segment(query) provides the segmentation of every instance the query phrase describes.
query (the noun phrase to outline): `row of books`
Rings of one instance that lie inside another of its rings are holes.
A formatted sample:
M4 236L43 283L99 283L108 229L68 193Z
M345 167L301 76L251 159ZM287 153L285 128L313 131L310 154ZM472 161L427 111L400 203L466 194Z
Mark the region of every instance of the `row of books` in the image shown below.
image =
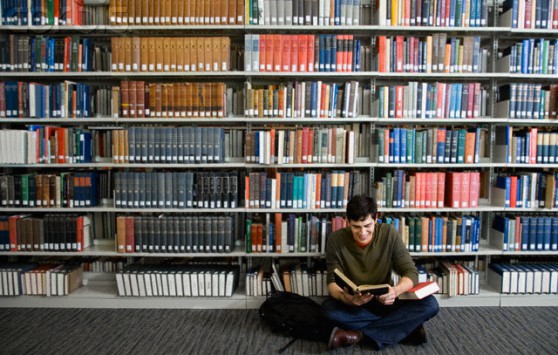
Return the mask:
M475 208L479 206L480 184L480 173L476 171L452 172L409 172L399 169L393 172L389 172L375 183L375 192L378 205L383 208Z
M558 28L558 4L556 4L556 0L504 0L502 7L503 13L501 16L502 25L507 27L523 29L554 29Z
M558 74L558 46L556 40L551 40L528 38L530 39L524 39L520 42L512 45L501 52L502 57L498 59L496 66L497 70L517 74Z
M543 172L526 172L522 173L518 172L514 174L496 176L495 184L492 188L491 199L494 205L512 208L553 208L558 205L556 195L556 174Z
M479 127L474 130L442 128L415 129L411 128L394 128L378 129L378 159L380 163L410 164L417 163L421 164L430 163L455 163L459 164L470 163L480 163L480 157L484 157L488 131Z
M327 272L326 268L322 266L310 267L304 264L299 263L285 264L278 267L273 260L273 269L262 265L248 269L246 275L246 296L251 297L264 296L273 291L286 291L296 293L303 296L322 297L329 295L327 288Z
M481 218L473 215L427 216L418 217L414 216L396 216L389 215L381 217L380 222L383 223L393 224L410 252L474 252L478 251L481 234Z
M343 208L351 197L368 192L365 172L355 171L332 170L324 172L249 172L245 178L245 208L282 208L307 209Z
M452 262L444 260L437 266L429 270L432 280L438 283L440 289L439 293L446 295L449 297L473 295L479 294L480 286L480 274L477 268L473 265L468 265L468 263Z
M191 216L169 217L129 216L117 216L116 221L117 228L116 241L118 253L228 253L232 252L235 246L236 236L233 217L227 216L215 216L205 217Z
M0 296L18 296L22 295L39 296L66 296L82 286L83 282L83 267L79 264L68 263L62 264L47 263L43 264L27 263L29 264L4 264L0 266Z
M497 131L498 143L506 143L499 149L505 149L504 156L506 163L524 164L553 164L558 161L558 152L557 148L558 144L558 132L552 132L542 131L536 127L532 127L527 129L515 130L510 126L505 126Z
M101 273L113 273L118 271L122 271L128 263L127 259L124 257L88 257L83 259L82 264L84 272Z
M184 171L180 172L115 172L114 177L114 199L116 208L178 208L182 209L189 208L236 208L239 204L239 191L243 191L239 184L241 180L237 172L203 172Z
M341 83L327 83L320 81L306 82L298 81L284 84L272 85L266 85L262 87L255 87L250 83L245 83L244 96L246 100L244 104L244 116L249 117L306 118L341 118L356 117L366 110L364 106L368 104L371 93L369 87L363 86L358 81L353 81Z
M498 94L498 101L495 106L495 114L499 117L504 117L514 119L557 119L557 105L558 85L552 84L548 86L544 86L540 84L516 83L500 86Z
M378 36L376 40L377 54L374 69L380 72L416 72L465 73L487 72L488 49L480 47L480 37L476 36L452 37L447 38L447 33L438 33L422 38L416 37L394 36L390 37L384 36Z
M139 163L217 163L224 162L226 155L224 142L225 138L225 129L217 127L193 127L189 126L175 127L162 127L130 127L123 130L116 130L112 131L115 144L113 148L114 162Z
M20 26L39 25L72 26L83 25L83 15L86 7L83 0L60 0L55 3L50 3L46 0L6 0L1 3L0 12L0 25Z
M91 117L92 113L91 110L92 88L89 84L66 81L60 83L50 84L42 84L34 83L9 81L5 82L0 82L0 117L15 118L29 117L34 118L50 117L55 118L64 118L73 117L78 118Z
M91 38L81 38L77 36L55 37L44 36L40 35L36 36L27 36L10 34L6 39L0 39L0 71L35 72L86 72L110 68L102 63L102 51L103 47L93 43ZM93 57L94 53L99 55L95 58ZM105 47L105 61L107 59Z
M303 127L295 129L275 129L246 132L245 139L245 161L249 163L270 164L280 164L345 163L350 164L355 162L357 157L363 153L356 148L367 142L366 137L369 137L369 131L356 132L348 128L340 127L318 128Z
M245 0L248 14L246 18L248 23L252 25L288 25L335 26L348 26L361 24L361 12L366 10L361 6L361 0L349 1L341 0Z
M510 263L494 262L489 264L487 271L487 283L501 294L554 294L558 293L558 265L554 263L542 263L538 264L534 263Z
M244 0L220 1L213 1L205 0L201 1L187 0L186 1L176 0L157 1L151 0L111 0L109 3L109 17L111 25L121 25L125 26L130 25L178 25L182 26L187 25L239 25L244 24Z
M227 110L225 97L226 87L224 82L206 83L193 83L189 82L173 83L149 83L142 81L129 81L123 80L118 87L112 87L113 108L120 108L120 112L116 111L112 116L130 118L155 117L180 117L184 118L199 117L223 117Z
M127 297L231 297L238 286L239 273L238 266L222 266L210 264L206 266L198 265L161 265L133 264L128 266L122 271L116 273L116 280L118 296Z
M404 0L379 0L375 9L375 15L380 26L415 26L470 27L483 27L488 25L488 10L490 5L480 0L462 0L454 1L432 0L402 1Z
M363 53L360 40L350 35L278 34L246 34L245 38L244 59L244 72L356 72L361 71L361 57Z
M547 251L554 250L558 250L558 217L548 216L517 216L495 215L493 221L492 226L493 230L491 234L491 243L499 247L504 251L529 251L542 250Z
M381 118L419 118L423 119L438 118L472 118L487 117L487 103L488 91L478 83L445 83L441 82L429 83L410 82L405 85L383 85L376 87L376 97L373 103L373 114Z
M110 178L108 172L76 171L53 174L26 174L0 175L0 206L5 207L90 207L98 206L109 190L110 186Z
M111 68L113 72L163 71L167 72L188 71L230 71L230 61L231 41L229 37L133 37L111 37Z
M92 162L94 158L99 152L94 151L94 139L99 137L99 134L93 135L91 131L83 128L66 128L51 126L30 125L28 130L0 130L0 163L11 164L65 163L87 163Z
M19 214L21 215L0 216L0 251L82 251L92 244L91 223L89 216L85 215L81 216L70 214L46 214L42 217L35 217L28 214Z
M69 81L52 84L44 84L12 81L0 82L0 117L17 118L43 118L93 117L103 115L115 117L190 117L226 117L232 112L234 97L245 99L238 102L238 114L244 114L250 117L265 117L266 109L268 117L356 117L369 111L367 107L372 88L364 87L357 81L327 84L320 82L298 82L279 85L270 90L254 89L246 83L244 93L236 92L222 82L212 83L147 83L143 81L123 81L119 86L107 87ZM383 118L478 118L487 116L487 90L478 83L444 83L410 82L406 85L380 85L375 88L371 116ZM500 86L495 112L497 117L531 119L556 119L558 85L514 84Z
M245 243L247 253L302 253L306 252L317 253L325 253L326 238L330 233L346 226L346 222L342 217L336 216L329 217L305 216L301 216L293 214L286 214L276 213L272 215L267 213L264 217L259 215L255 215L246 220Z

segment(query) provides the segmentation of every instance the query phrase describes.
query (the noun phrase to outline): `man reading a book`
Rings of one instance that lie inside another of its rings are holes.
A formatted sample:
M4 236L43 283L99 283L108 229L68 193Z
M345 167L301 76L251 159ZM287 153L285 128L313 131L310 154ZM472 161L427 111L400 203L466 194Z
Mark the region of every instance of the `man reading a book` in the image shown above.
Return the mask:
M399 343L418 345L427 341L423 323L437 314L439 309L436 298L431 295L420 300L406 301L398 300L398 296L412 288L418 281L418 273L408 250L392 224L377 223L377 205L373 198L361 195L350 199L346 209L346 218L349 226L332 233L328 238L326 250L326 257L328 272L328 289L330 297L322 303L322 313L336 324L329 341L330 348L337 348L364 342L380 349L387 346ZM375 295L371 292L353 292L346 287L339 286L335 277L334 269L339 270L356 285L366 285L388 284L387 292ZM398 283L393 285L392 270L400 276Z

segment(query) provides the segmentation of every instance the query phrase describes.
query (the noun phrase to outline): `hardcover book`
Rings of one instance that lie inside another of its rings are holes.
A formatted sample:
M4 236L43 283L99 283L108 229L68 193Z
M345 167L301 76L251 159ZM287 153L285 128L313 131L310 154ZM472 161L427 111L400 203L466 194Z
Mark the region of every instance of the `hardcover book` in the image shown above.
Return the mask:
M340 270L336 268L334 271L334 275L336 283L342 288L347 290L350 294L354 294L359 293L366 294L381 295L387 293L389 288L389 284L367 285L365 284L361 285L357 285L351 280Z
M439 286L437 282L431 281L427 281L425 282L421 282L406 292L397 297L401 300L415 300L422 299L426 297L439 291Z

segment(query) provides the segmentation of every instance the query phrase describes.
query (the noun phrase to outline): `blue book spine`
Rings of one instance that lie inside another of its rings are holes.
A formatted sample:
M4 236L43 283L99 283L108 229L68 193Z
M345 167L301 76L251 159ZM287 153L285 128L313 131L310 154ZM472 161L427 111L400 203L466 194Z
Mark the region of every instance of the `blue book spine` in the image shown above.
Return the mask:
M403 163L407 163L407 159L408 155L407 150L407 138L408 134L407 131L409 131L405 128L400 128L400 133L399 137L400 143L400 162Z
M550 250L554 250L552 251L558 250L558 217L550 217L551 219L550 248Z
M327 42L326 37L326 35L320 35L319 38L319 54L318 52L319 58L319 66L318 68L320 72L327 71L326 68L326 64L327 52L331 50L330 49L326 43Z
M360 72L361 68L360 62L361 46L361 41L359 40L354 40L353 62L353 71L358 72Z
M393 131L393 138L390 137L390 146L392 141L393 141L393 145L392 154L390 154L390 161L391 159L391 155L393 155L393 162L396 163L400 163L400 128L394 128ZM390 134L391 136L391 131Z
M552 225L552 221L551 217L541 217L539 218L544 220L543 224L542 239L542 250L548 251L551 250L551 243Z
M530 235L530 217L522 216L521 219L521 251L525 251L529 250L530 240L529 241Z
M318 103L318 83L316 82L312 82L311 85L311 117L314 118L319 117L319 107L317 107Z

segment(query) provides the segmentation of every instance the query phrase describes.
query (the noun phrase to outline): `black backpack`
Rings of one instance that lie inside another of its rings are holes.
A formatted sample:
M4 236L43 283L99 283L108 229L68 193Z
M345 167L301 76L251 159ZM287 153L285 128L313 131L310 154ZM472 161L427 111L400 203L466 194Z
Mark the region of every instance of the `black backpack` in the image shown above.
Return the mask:
M323 317L320 310L320 305L309 297L302 296L295 293L281 291L277 291L270 294L269 296L259 308L259 314L262 320L271 328L272 332L294 337L294 339L279 351L282 352L297 339L301 339L327 342L333 327L328 320Z

